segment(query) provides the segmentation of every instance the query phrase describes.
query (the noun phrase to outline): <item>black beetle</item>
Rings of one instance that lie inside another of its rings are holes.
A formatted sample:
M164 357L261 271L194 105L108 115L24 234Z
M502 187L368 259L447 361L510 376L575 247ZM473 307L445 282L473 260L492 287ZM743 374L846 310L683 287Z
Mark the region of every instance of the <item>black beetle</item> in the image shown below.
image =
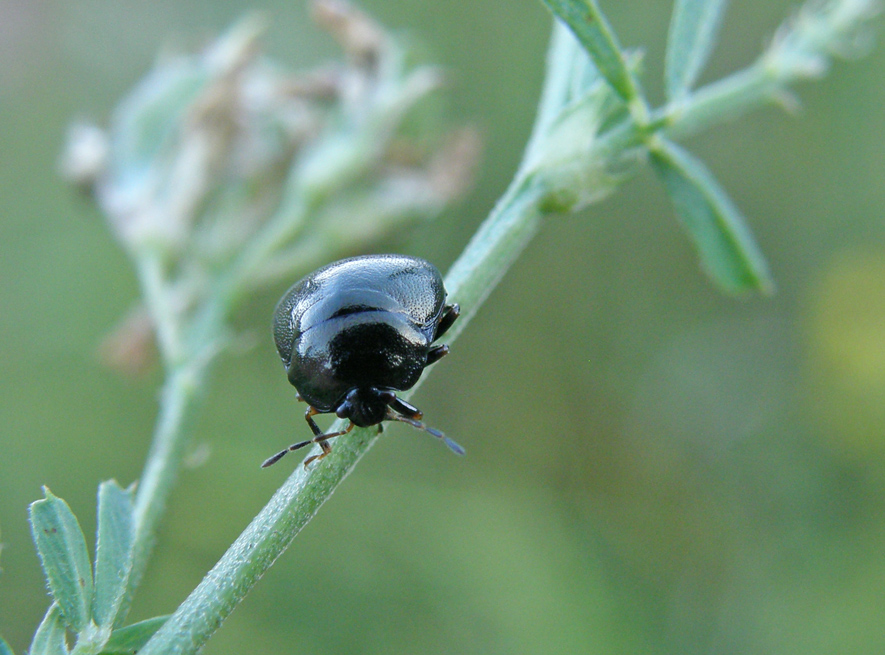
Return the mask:
M277 304L274 314L273 333L277 349L299 399L309 404L304 416L314 435L312 439L294 444L266 460L261 467L273 465L288 452L317 442L322 448L322 454L307 458L305 465L332 452L327 440L349 432L354 426L367 427L389 420L402 421L442 439L455 453L464 454L463 449L440 432L421 423L422 412L395 394L414 387L425 368L449 353L448 345L431 345L449 329L459 315L459 305L445 303L446 295L441 274L431 263L419 258L390 254L354 257L329 264L304 277L290 288ZM350 421L346 429L324 434L314 421L313 415L333 413Z

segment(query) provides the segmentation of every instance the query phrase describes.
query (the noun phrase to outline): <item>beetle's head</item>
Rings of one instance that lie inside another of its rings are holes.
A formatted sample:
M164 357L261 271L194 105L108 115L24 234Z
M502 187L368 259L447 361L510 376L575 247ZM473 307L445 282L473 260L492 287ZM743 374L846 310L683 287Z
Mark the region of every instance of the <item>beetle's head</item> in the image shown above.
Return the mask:
M335 410L336 415L340 418L348 419L358 427L367 427L378 424L387 417L388 404L395 399L395 394L388 390L380 390L374 387L356 388L351 390Z

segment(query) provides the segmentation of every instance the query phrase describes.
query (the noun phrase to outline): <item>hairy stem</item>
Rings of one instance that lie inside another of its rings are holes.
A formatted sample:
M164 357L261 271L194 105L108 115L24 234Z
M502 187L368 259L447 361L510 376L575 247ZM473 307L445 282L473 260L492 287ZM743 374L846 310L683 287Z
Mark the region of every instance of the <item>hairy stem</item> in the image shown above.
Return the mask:
M190 425L200 401L210 361L198 359L170 371L160 396L160 410L150 451L138 485L134 503L134 526L133 563L127 584L127 591L116 621L118 625L124 620L135 591L143 576L155 541L157 528L165 511L166 505L185 454Z

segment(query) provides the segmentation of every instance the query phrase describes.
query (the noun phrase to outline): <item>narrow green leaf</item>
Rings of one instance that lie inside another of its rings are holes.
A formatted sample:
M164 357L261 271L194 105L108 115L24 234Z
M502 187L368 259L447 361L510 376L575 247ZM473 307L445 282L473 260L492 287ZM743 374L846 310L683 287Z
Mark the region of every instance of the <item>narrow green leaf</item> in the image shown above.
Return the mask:
M83 630L90 621L90 609L93 591L92 573L84 536L77 520L67 504L44 487L46 498L32 503L29 509L33 537L45 572L50 590L68 626L77 631Z
M551 11L566 24L593 60L599 71L628 105L640 98L640 92L612 28L597 4L596 0L543 0Z
M537 160L537 151L545 145L551 125L558 120L565 106L576 98L581 97L590 87L601 82L610 88L602 77L587 53L570 30L562 21L554 20L551 40L547 54L547 67L549 72L545 80L531 137L527 145L523 164ZM611 95L613 99L620 102L620 98L612 90Z
M123 490L114 479L100 484L98 495L98 522L96 544L95 577L92 615L96 624L103 628L112 626L124 595L129 574L132 567L133 528L132 519L132 499L131 490Z
M714 45L726 4L726 0L675 0L670 26L665 62L665 78L667 95L670 100L677 99L686 94L697 80L707 61Z
M114 631L102 651L100 655L133 655L144 646L144 645L165 622L169 617L168 615L151 618Z
M14 655L13 651L6 641L0 636L0 655Z
M702 266L714 281L726 291L735 292L754 290L771 293L773 286L765 261L741 215L712 175L700 161L671 142L661 141L656 144L651 153L653 163L675 207L683 225L698 249Z
M53 603L50 607L35 634L27 655L68 655L68 648L65 640L66 628L60 607L58 603Z

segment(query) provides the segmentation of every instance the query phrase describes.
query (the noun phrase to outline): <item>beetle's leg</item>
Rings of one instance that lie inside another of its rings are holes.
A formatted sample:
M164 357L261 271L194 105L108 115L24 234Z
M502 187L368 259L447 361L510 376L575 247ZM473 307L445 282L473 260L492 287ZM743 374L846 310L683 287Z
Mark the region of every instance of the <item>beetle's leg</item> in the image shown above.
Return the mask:
M308 458L303 462L305 469L307 469L309 464L314 461L321 459L327 455L331 452L331 446L328 444L326 439L332 436L336 436L336 433L326 438L316 442L321 446L322 452L320 455L315 455Z
M449 329L460 314L460 308L459 304L455 303L454 304L445 306L439 322L435 331L433 341L437 340L439 338Z
M343 430L331 433L319 435L306 443L318 443L323 451L321 454L312 456L308 458L304 461L305 470L311 462L320 460L333 451L326 440L349 433L354 427L353 423L349 422L347 427Z
M449 352L449 346L444 344L442 345L436 346L430 349L427 354L427 359L424 366L426 367L438 361Z
M423 417L423 413L418 408L395 396L388 402L388 406L396 412L413 420L419 420Z
M304 399L296 389L296 400L299 402L306 402Z
M320 455L312 456L305 460L305 467L315 460L321 459L331 452L331 447L326 441L330 439L350 432L354 426L352 422L343 430L326 434L323 433L312 418L314 415L329 412L322 412L311 406L305 413L305 417L311 429L314 432L315 438L293 444L263 462L261 466L264 468L270 466L278 461L289 452L297 450L307 446L313 443L319 444L323 451Z
M305 413L305 419L307 422L314 435L318 437L324 434L315 422L312 417L318 414L327 413L329 412L322 412L318 410L312 406L309 406Z

